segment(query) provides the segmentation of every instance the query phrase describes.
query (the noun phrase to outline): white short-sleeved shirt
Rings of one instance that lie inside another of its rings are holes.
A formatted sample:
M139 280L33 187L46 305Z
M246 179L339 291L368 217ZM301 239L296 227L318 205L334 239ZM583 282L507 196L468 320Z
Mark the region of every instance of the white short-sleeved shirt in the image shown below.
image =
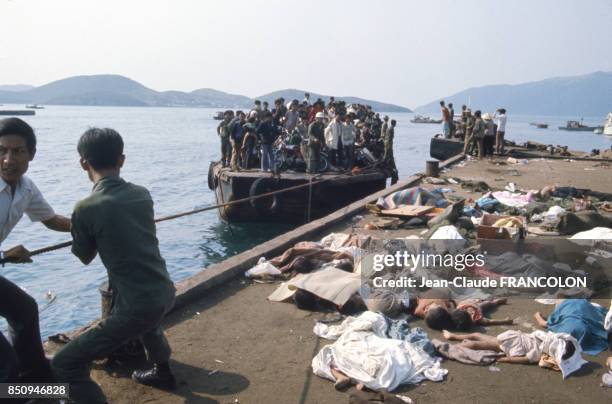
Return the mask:
M497 115L496 123L498 127L497 130L499 132L505 132L505 129L507 118L505 114L501 114L503 115Z
M24 175L20 180L13 196L10 186L0 178L0 244L2 243L25 213L33 222L48 220L55 216L55 212L44 198L40 191L32 181Z

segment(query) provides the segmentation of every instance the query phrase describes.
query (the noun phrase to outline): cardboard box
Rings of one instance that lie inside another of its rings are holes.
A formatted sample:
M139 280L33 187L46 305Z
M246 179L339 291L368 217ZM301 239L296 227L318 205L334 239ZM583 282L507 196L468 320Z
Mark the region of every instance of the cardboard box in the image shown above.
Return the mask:
M525 238L526 224L526 218L519 216L508 216L489 214L484 214L481 223L477 229L477 240L484 239L500 239L502 240L521 239ZM515 228L495 227L492 225L501 219L512 217L519 219L522 223L522 228Z

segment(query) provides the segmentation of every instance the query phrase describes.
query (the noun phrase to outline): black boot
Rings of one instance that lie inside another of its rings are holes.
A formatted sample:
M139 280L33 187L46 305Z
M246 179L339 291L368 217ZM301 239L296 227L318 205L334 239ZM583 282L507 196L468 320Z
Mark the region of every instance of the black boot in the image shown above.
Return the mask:
M170 369L168 363L164 364L154 364L153 368L146 370L138 370L133 372L132 379L141 384L158 388L160 389L169 390L176 388L176 380Z

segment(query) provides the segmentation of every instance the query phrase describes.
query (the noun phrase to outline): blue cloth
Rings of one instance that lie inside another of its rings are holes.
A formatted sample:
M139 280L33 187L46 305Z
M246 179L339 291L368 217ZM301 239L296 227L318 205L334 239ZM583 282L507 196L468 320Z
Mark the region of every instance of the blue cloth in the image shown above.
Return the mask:
M555 310L548 318L547 324L549 330L558 333L564 332L569 334L576 338L585 353L591 355L596 355L607 349L608 345L607 338L607 333L603 325L605 316L607 312L606 308L593 306L585 299L566 299L556 306Z
M483 196L476 201L476 204L482 209L486 211L491 212L496 208L499 203L500 202L496 199L492 197Z
M405 341L421 347L424 351L430 355L435 356L435 348L429 339L425 330L419 327L411 328L406 320L398 320L386 318L388 325L387 336L392 339L397 339Z

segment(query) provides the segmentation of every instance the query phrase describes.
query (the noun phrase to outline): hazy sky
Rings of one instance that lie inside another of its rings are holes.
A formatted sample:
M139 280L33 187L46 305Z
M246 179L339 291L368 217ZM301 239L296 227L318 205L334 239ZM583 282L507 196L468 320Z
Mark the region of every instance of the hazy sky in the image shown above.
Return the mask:
M299 88L332 95L354 95L413 107L472 86L530 81L556 76L583 74L598 70L612 70L612 0L374 0L301 0L118 0L0 0L0 84L22 83L39 85L72 75L110 73L125 75L157 90L191 90L206 87L252 96L284 88Z

